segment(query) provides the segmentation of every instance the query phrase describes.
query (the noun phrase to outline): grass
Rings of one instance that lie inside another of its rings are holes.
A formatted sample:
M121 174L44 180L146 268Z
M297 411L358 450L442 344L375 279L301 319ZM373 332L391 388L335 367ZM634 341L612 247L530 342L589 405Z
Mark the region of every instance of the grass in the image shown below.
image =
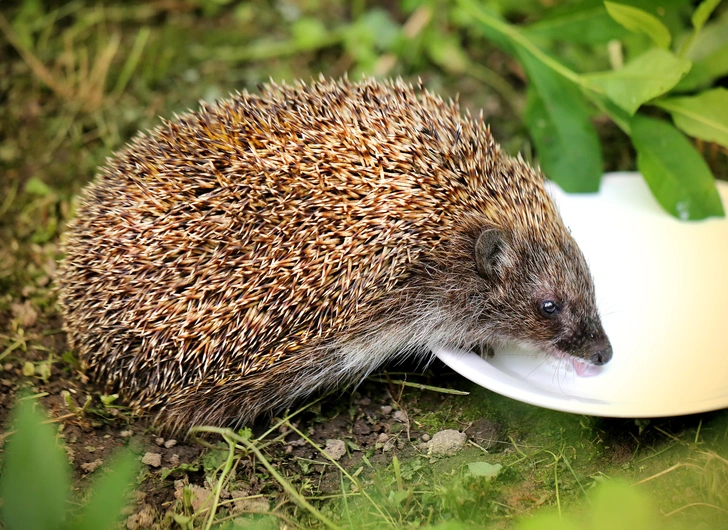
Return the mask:
M481 41L465 57L479 68L447 69L448 60L428 55L428 39L453 36L451 22L438 6L380 12L359 1L350 9L338 0L273 5L269 2L194 2L90 5L80 1L43 3L27 0L0 13L0 231L0 420L6 420L17 395L24 389L34 392L54 417L52 437L74 455L73 487L89 485L95 472L85 473L80 465L110 456L116 446L136 440L139 455L155 451L165 456L161 468L147 467L138 478L132 512L147 511L158 528L211 528L225 524L246 528L308 527L415 528L438 524L443 528L514 528L520 520L552 509L565 522L571 517L589 518L601 501L592 497L598 485L619 478L649 497L661 521L724 528L728 506L728 412L639 423L550 412L501 397L442 372L440 364L414 385L400 374L373 378L353 393L326 397L301 412L255 428L255 433L207 430L201 441L179 440L174 448L158 447L158 435L88 383L62 332L53 283L64 224L73 216L73 199L105 159L137 133L197 104L272 78L279 80L367 71L424 79L427 85L449 96L460 92L463 106L487 109L495 134L511 152L532 150L514 110L523 107L522 79L517 64ZM431 457L425 448L423 437L450 428L471 433L471 442L454 457ZM357 49L348 32L368 36L374 20L381 27L403 26L413 39L405 52L393 41L384 49L376 41ZM613 169L624 169L634 162L628 143L613 126L598 122ZM345 441L348 454L339 460L328 459L322 449L331 438ZM381 409L382 405L406 412L406 425ZM432 386L470 392L466 395L433 393ZM314 39L317 21L328 29L325 40ZM497 465L502 466L494 478L477 473ZM15 434L8 430L0 433L0 444L8 444ZM38 493L31 506L43 506L47 501ZM493 437L476 438L473 433L488 431ZM60 488L41 474L36 480Z

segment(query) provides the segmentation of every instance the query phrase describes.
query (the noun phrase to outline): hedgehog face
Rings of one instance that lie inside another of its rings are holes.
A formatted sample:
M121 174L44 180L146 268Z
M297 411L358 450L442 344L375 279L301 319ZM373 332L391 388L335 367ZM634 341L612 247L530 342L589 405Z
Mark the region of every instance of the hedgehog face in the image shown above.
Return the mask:
M493 333L503 341L524 343L547 352L557 357L575 360L574 366L578 373L584 370L584 363L601 366L612 358L612 348L601 323L596 306L593 283L585 259L571 237L563 235L563 230L554 238L538 238L548 243L533 244L533 237L511 237L499 230L484 230L476 241L475 254L478 273L488 284L488 313L498 326Z

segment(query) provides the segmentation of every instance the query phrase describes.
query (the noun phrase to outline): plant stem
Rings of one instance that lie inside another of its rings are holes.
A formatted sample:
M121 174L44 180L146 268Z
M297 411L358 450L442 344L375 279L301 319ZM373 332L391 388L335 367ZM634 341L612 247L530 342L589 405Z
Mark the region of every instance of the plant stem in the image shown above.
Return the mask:
M204 530L210 530L214 521L219 502L219 500L223 484L231 469L232 469L235 458L235 443L231 441L228 437L223 434L223 437L229 446L229 452L224 467L213 492L213 499L208 519Z
M220 434L229 444L231 439L241 445L254 454L273 477L291 497L295 502L305 509L320 521L327 527L334 530L340 530L338 526L307 501L270 463L260 451L257 446L247 439L236 434L230 429L225 429L213 427L201 427L194 429L199 432L210 432Z
M503 35L516 44L526 50L551 69L578 85L590 89L581 76L569 69L550 57L535 45L520 32L511 25L501 21L496 18L491 16L484 12L472 3L472 0L458 0L459 4L475 18L480 22L492 29Z

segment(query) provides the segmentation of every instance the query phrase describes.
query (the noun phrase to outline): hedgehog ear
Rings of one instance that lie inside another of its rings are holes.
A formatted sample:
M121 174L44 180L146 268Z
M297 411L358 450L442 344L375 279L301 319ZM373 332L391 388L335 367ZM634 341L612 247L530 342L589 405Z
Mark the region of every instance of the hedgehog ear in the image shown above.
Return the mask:
M488 279L492 277L496 264L504 242L503 234L497 229L485 229L479 236L475 244L475 259L478 272L481 277Z

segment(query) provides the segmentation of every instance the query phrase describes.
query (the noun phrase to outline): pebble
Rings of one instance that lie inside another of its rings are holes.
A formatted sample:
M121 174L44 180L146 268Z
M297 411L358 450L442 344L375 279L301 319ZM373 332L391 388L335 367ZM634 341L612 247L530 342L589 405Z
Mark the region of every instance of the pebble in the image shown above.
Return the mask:
M398 410L394 412L393 417L395 420L405 423L408 421L407 415L404 411L400 410Z
M388 415L392 412L393 408L393 407L389 405L385 405L380 407L380 409L383 415Z
M91 473L97 469L97 468L103 464L103 461L100 459L98 459L94 461L81 464L81 469L86 473Z
M231 512L234 514L237 513L242 513L252 511L265 512L270 510L270 501L265 498L257 498L249 499L249 491L233 490L230 493L232 499L234 499Z
M453 429L447 429L442 431L435 433L427 444L428 449L428 453L434 456L451 456L457 453L465 446L467 439L467 434L461 432Z
M170 448L174 447L177 443L177 440L173 439L169 439L163 443L164 447L169 449Z
M346 445L344 441L335 439L330 439L326 441L326 445L324 451L330 458L336 461L342 458L346 453Z
M149 528L151 528L154 523L155 515L153 508L149 505L145 504L140 512L130 515L126 520L126 526L127 530L139 530Z
M175 481L175 492L174 494L175 498L179 500L183 499L183 493L185 486L191 493L190 504L195 512L199 511L208 502L213 490L192 484L190 485L185 485L183 481L179 481Z
M32 306L31 301L26 301L23 303L11 303L11 311L15 319L21 327L32 327L36 322L38 318L38 314Z
M155 440L155 444L160 447L164 445L164 438L160 437L157 437Z
M141 462L146 465L157 468L161 466L162 462L162 455L159 453L155 453L147 452L142 458Z

